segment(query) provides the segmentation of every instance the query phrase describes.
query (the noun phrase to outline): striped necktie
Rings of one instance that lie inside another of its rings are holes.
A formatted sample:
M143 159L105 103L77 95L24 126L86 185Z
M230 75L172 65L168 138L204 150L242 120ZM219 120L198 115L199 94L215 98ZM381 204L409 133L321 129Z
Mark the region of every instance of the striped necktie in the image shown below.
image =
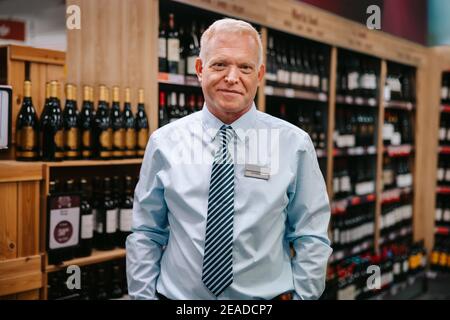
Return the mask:
M228 148L229 143L234 134L232 127L223 125L219 131L219 135L221 140L221 144L215 155L212 167L208 203L208 208L203 267L202 279L207 288L217 297L233 282L233 264L232 259L233 237L234 197L234 163Z

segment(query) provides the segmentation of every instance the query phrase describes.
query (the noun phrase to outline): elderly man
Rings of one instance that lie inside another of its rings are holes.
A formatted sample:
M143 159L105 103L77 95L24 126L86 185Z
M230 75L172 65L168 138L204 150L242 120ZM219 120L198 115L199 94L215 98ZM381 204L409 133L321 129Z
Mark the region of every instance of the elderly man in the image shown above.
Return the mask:
M257 31L247 22L231 19L224 19L214 22L202 35L200 56L196 62L196 71L206 100L202 110L160 128L152 134L147 147L135 193L133 212L133 232L127 239L127 272L129 295L135 299L287 299L318 299L324 290L327 261L331 253L327 232L330 216L329 200L311 139L303 130L284 121L256 110L254 100L259 82L264 77L265 67L262 62L262 44ZM291 255L290 244L296 253Z

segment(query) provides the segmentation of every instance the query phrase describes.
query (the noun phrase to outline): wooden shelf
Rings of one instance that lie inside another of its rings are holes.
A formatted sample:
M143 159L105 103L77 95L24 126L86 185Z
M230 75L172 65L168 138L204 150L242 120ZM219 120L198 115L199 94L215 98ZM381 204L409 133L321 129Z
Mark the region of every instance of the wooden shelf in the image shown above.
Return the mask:
M43 162L49 167L73 167L96 166L119 165L125 165L142 164L142 158L134 158L133 159L129 159L107 160L72 160L57 162Z
M289 88L283 88L271 86L265 86L264 90L265 96L273 96L286 98L297 99L309 100L321 102L327 102L327 93L323 92L312 92L300 90Z
M401 109L410 111L416 108L412 102L404 101L399 101L391 100L389 101L385 101L384 104L385 108L388 109Z
M122 258L124 258L126 254L126 250L121 248L111 250L107 251L102 251L94 250L90 256L86 257L76 258L71 260L65 261L59 265L48 265L45 269L46 272L53 272L58 271L67 267L71 265L75 265L80 266L94 264L112 260Z
M184 86L201 87L201 86L196 76L188 76L177 74L163 73L159 72L161 73L158 73L158 82L164 84L177 85Z
M384 152L388 154L391 157L402 157L411 155L414 149L414 146L409 144L403 144L405 145L400 145L396 146L392 145L386 146L384 148Z
M336 103L339 104L351 105L360 106L374 107L378 107L377 99L373 98L356 97L350 96L336 95Z
M348 156L369 155L375 155L376 153L376 146L364 146L366 147L361 147L341 148L334 148L333 151L333 156Z

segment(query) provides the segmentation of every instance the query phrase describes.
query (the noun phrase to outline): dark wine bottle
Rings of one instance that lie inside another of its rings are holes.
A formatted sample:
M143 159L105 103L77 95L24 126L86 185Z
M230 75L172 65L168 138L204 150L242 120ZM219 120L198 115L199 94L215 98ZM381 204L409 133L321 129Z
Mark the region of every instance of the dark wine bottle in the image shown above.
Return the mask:
M93 215L91 201L92 193L86 178L80 178L81 202L81 212L80 235L80 241L79 246L76 250L75 255L78 257L90 256L92 251L93 243L94 218Z
M137 137L136 152L138 157L143 157L145 152L146 147L149 137L149 128L148 121L145 110L144 99L144 90L139 88L138 95L138 100L137 111L135 120L135 124L136 128L135 127Z
M31 81L24 81L24 95L21 108L18 114L16 124L16 160L33 161L38 160L39 156L38 135L38 118L32 101L31 92Z
M50 86L50 96L48 104L41 117L40 126L43 144L42 145L43 161L56 161L63 160L64 156L63 120L62 117L62 113L58 96L58 81L51 81Z
M125 135L124 122L123 115L120 109L119 90L120 92L119 86L114 86L112 90L113 91L110 118L111 116L112 138L112 158L123 158L125 154Z
M64 150L66 159L71 160L78 159L80 155L79 142L79 134L78 130L79 118L77 107L76 94L76 87L71 84L66 84L66 100L65 107L63 113L64 142Z
M170 12L169 17L169 31L167 37L167 49L168 71L169 73L178 74L178 65L180 61L180 42L178 29L176 27L175 23L174 14Z
M96 113L94 119L94 143L95 157L101 159L108 159L112 157L112 130L110 118L110 112L108 102L109 101L108 94L108 90L105 86L101 85L99 88L99 100Z
M136 136L135 119L134 119L131 107L131 97L130 88L125 88L124 111L124 117L125 139L125 157L130 158L136 157Z
M112 198L112 189L111 180L108 176L103 179L103 185L102 196L101 200L98 204L96 220L97 230L97 234L96 245L97 249L102 250L112 250L115 246L115 236L117 228L117 207L115 206L115 202Z
M83 102L81 112L79 118L80 138L80 146L81 154L82 158L87 159L92 158L93 154L93 146L92 142L93 137L92 133L94 122L93 97L93 88L86 85L83 89Z
M121 202L120 208L119 221L118 244L121 247L125 247L125 243L127 236L131 233L132 221L133 196L134 190L134 185L131 176L125 176L125 184L124 195Z

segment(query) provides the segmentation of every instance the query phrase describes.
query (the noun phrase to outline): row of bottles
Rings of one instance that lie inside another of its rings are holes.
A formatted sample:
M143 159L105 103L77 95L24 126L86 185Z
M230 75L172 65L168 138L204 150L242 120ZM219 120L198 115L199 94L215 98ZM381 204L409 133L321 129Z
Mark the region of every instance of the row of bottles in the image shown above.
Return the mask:
M91 265L81 266L80 289L69 287L67 283L69 276L65 269L59 271L48 273L47 291L49 300L96 300L119 299L128 293L127 285L125 259L117 259L101 263Z
M409 277L414 276L425 270L426 266L426 251L422 241L410 245L406 242L381 247L380 254L366 253L348 258L328 268L326 286L326 290L320 299L356 300L372 298L391 289L395 285L401 283L405 283ZM373 276L373 266L378 266L380 269L380 288L369 288L368 283L373 284L373 281L368 281L370 276Z
M359 196L375 193L375 161L372 156L361 156L359 157L339 157L335 158L334 163L333 189L334 197L336 200L356 195Z
M144 93L142 89L139 90L139 99L136 116L133 113L131 107L131 92L129 88L125 88L125 96L123 109L119 104L120 90L118 86L113 87L113 100L110 108L109 89L101 84L99 88L99 98L97 109L94 109L93 88L89 86L84 86L82 106L80 112L77 107L76 88L73 84L67 84L65 88L66 98L64 109L62 109L59 97L59 85L57 81L47 83L45 105L39 120L32 102L31 93L31 81L25 81L24 88L24 99L16 121L16 156L18 160L33 160L56 161L66 159L70 160L79 159L101 159L143 157L149 134L149 126L144 105Z
M394 100L399 101L415 102L416 97L415 76L415 68L409 66L397 64L397 63L388 62L387 67L387 72L384 91L384 97L386 101Z
M283 102L279 103L279 108L275 108L278 104L275 100L272 105L274 107L272 113L279 118L298 126L309 134L316 149L325 149L326 145L326 134L325 130L326 126L326 118L323 110L320 106L312 105L311 106L305 105L305 107L300 108L291 102Z
M373 240L374 228L374 203L367 203L353 206L349 206L344 213L333 215L331 226L332 233L331 238L333 250L336 252L342 250L351 250L363 242L370 240Z
M379 222L380 236L383 237L389 237L384 241L389 241L398 240L390 238L389 236L395 232L400 232L401 235L403 230L407 230L408 227L412 227L412 219L413 215L412 204L412 193L407 193L405 194L401 194L399 200L386 203L383 203L381 211L381 217ZM404 233L404 235L409 235L409 233Z
M180 91L182 92L174 91L170 91L160 90L159 95L159 127L188 115L202 109L204 101L203 99L203 95L190 92Z
M343 50L339 50L338 55L338 65L336 81L336 94L343 96L361 97L368 98L376 98L378 94L378 83L380 68L380 61L370 57Z
M200 49L200 41L201 35L205 29L205 23L202 22L199 29L195 20L183 23L178 23L174 13L170 12L167 16L160 17L160 23L158 41L158 48L159 72L165 72L173 74L178 74L192 76L196 75L195 65L196 59L199 55Z
M62 182L57 179L50 181L50 195L56 195L62 193L77 193L81 195L81 199L79 229L79 242L77 247L73 248L67 248L48 251L49 264L53 264L76 257L80 257L89 256L94 248L100 250L110 250L116 247L125 247L125 242L126 238L131 232L132 217L133 197L136 181L137 180L128 175L123 177L117 176L103 178L96 176L90 180L84 177L77 181L74 179L69 179Z
M414 140L412 121L412 116L410 112L406 110L392 109L386 109L385 112L384 123L382 132L384 145L391 145L412 144Z
M268 39L267 55L266 86L287 87L295 89L316 92L328 92L329 86L329 48L319 44L304 40L300 41L296 38L281 33L269 32Z
M402 188L411 187L413 182L412 180L411 167L411 160L407 157L401 157L395 158L384 155L383 160L382 185L383 190L388 190L394 188Z
M436 226L439 226L450 227L450 197L447 196L449 195L440 195L438 194L437 196L435 214L435 222Z
M450 104L450 72L445 72L442 74L441 91L441 104Z
M437 271L445 273L450 273L450 239L449 235L435 235L435 243L431 254L430 265L430 270Z
M340 107L336 109L336 119L335 130L333 138L335 147L340 148L366 146L371 146L375 144L376 124L376 116L374 110L361 108L353 108L340 106Z

